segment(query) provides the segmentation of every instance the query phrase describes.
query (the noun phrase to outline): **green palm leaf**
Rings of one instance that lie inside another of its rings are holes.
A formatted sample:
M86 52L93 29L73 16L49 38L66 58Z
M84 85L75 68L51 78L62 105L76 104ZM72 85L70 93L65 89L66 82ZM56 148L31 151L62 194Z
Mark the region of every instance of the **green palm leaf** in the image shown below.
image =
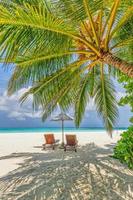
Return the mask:
M109 135L112 135L112 130L116 122L117 116L118 118L118 114L117 103L115 97L115 91L113 87L112 88L113 84L112 81L108 78L110 77L106 75L103 70L103 65L101 68L101 78L97 79L97 85L95 89L95 101L98 113L102 116L105 126L108 131Z
M105 40L105 44L106 48L106 50L109 42L110 33L113 25L113 23L114 23L117 11L120 1L121 0L116 0L113 4L112 8L110 12L110 17L108 21L108 25L107 32Z
M112 45L111 50L115 48L118 48L129 45L133 43L133 37L129 37L128 39L123 40L120 42L119 42L113 46Z
M127 9L127 10L121 18L120 20L119 18L119 21L115 28L113 29L110 35L111 38L125 23L133 16L133 6L131 6L131 7Z
M41 106L43 119L44 121L56 107L58 102L63 110L68 110L71 106L74 108L76 125L79 126L82 120L89 97L95 98L98 113L102 116L106 128L110 133L115 125L117 114L117 103L115 99L115 93L111 79L111 76L115 77L121 72L133 77L132 58L133 47L132 46L132 15L131 0L126 0L117 1L109 0L60 0L56 1L42 0L0 0L0 61L6 64L13 63L14 70L11 78L9 82L8 92L9 96L23 87L30 88L21 98L21 102L25 101L29 95L33 95L33 110L39 109ZM102 68L98 65L102 63ZM107 72L108 68L108 75L103 71ZM104 70L103 65L106 66Z
M38 4L37 8L35 9L34 5L31 5L27 3L28 4L23 4L23 6L15 5L10 6L10 9L6 7L4 7L1 3L0 6L1 17L0 20L0 25L9 26L12 28L15 28L15 32L22 33L22 26L23 28L23 29L27 29L28 26L28 30L29 32L29 28L37 30L47 31L56 34L56 36L60 37L65 36L75 40L79 40L86 44L87 45L94 51L98 53L97 49L94 47L87 41L78 36L76 33L75 27L70 26L70 24L66 23L63 19L59 18L58 18L53 15L43 6L40 5L42 4Z
M43 120L47 118L56 107L58 102L60 105L60 103L65 96L65 100L69 94L69 102L67 106L68 107L72 104L74 97L72 96L76 96L73 94L78 90L75 90L75 86L77 89L77 81L80 77L80 75L83 70L82 67L80 70L79 68L83 62L80 61L75 63L75 67L73 67L71 70L72 65L74 66L74 64L72 64L69 66L63 69L39 82L34 86L27 92L22 96L21 101L22 102L26 100L28 96L32 94L33 95L34 103L33 102L35 110L41 105L43 110ZM69 93L71 93L71 100ZM64 99L63 101L63 107L64 105Z
M96 40L97 47L99 45L98 34L97 34L93 19L89 8L88 1L87 0L83 0L83 2L85 9L87 15L90 22L90 23L92 30L93 33Z
M80 124L84 115L84 114L87 104L89 101L90 96L89 96L90 80L91 78L92 80L92 75L91 77L89 72L80 82L78 87L78 89L79 87L78 92L75 104L75 123L78 128Z

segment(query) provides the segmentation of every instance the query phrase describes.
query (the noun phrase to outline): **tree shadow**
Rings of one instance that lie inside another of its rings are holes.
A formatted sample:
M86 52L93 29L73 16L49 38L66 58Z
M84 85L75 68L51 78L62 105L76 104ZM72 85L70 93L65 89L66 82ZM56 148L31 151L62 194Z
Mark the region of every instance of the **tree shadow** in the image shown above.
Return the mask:
M133 200L133 171L130 171L126 166L122 165L119 161L112 158L108 155L112 154L113 144L105 146L105 148L101 148L93 144L88 144L84 146L79 148L77 153L69 151L70 152L64 152L63 150L59 150L39 153L18 153L12 154L8 156L3 157L0 159L6 159L19 157L20 158L24 157L25 159L23 163L19 163L20 167L0 179L0 199L5 200L126 200Z

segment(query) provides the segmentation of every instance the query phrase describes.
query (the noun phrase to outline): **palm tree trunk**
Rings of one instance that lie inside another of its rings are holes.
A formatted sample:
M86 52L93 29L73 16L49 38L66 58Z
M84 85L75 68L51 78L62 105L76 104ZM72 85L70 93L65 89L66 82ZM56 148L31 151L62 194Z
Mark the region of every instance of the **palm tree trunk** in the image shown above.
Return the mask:
M114 56L110 53L103 53L102 57L102 61L107 64L109 64L120 70L122 72L132 78L133 78L133 64L130 64L125 61L124 61L119 58Z

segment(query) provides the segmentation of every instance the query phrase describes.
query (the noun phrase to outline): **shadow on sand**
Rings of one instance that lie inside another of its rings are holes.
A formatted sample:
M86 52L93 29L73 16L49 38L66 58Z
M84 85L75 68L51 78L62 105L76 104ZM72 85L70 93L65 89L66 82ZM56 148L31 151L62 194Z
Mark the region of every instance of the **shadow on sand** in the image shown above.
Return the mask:
M25 159L23 163L19 163L20 167L0 179L0 199L3 200L133 200L133 171L128 170L128 168L109 156L112 153L113 145L114 144L106 146L106 148L102 148L98 147L93 144L89 144L80 148L79 148L77 153L73 152L63 152L63 150L58 150L46 152L38 153L18 153L12 154L8 156L2 157L0 159L19 158L24 158Z

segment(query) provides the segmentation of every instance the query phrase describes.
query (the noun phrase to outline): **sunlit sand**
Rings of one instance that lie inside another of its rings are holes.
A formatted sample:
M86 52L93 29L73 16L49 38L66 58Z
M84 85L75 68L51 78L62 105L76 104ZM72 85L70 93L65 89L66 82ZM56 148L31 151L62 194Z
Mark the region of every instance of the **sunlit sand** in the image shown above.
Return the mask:
M81 200L117 200L133 200L133 171L129 170L126 166L122 164L117 160L111 157L115 145L121 134L115 131L112 139L104 132L94 132L90 133L84 132L76 133L79 143L78 152L70 151L65 152L61 149L43 151L41 147L43 140L43 134L41 133L32 134L30 133L0 134L0 199L5 200L54 200L54 199L59 200ZM55 133L56 139L61 139L61 133Z

